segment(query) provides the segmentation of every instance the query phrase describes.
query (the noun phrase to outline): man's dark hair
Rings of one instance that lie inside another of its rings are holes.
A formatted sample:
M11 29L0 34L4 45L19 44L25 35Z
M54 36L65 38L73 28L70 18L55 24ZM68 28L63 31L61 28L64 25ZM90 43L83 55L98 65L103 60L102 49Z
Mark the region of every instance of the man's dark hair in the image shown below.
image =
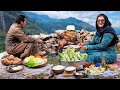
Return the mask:
M96 29L100 29L98 26L97 22L98 18L98 17L103 16L105 20L105 24L104 24L103 28L107 26L111 26L112 25L107 16L106 15L101 13L101 14L98 15L96 19Z
M21 20L22 21L24 22L26 17L23 15L17 15L16 19L16 23L20 24Z

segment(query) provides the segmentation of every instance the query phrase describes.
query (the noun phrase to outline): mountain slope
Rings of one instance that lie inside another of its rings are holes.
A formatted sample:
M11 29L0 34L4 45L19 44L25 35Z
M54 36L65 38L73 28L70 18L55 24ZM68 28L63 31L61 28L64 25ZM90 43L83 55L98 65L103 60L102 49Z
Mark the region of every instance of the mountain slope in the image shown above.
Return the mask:
M27 24L25 28L24 29L27 34L39 34L41 32L45 32L36 24L38 23L35 23L29 19L30 18L26 16L24 12L20 11L0 11L0 30L2 30L6 32L7 32L11 24L15 21L16 15L20 14L25 15L27 20Z
M56 30L60 29L64 29L65 30L67 25L73 24L74 26L75 24L76 30L78 30L85 29L89 31L95 31L95 27L94 27L87 23L77 19L73 17L70 17L66 19L59 19L51 18L46 15L40 15L30 12L24 12L30 19L37 22L38 24L39 22L39 26L45 31L49 33L52 33Z

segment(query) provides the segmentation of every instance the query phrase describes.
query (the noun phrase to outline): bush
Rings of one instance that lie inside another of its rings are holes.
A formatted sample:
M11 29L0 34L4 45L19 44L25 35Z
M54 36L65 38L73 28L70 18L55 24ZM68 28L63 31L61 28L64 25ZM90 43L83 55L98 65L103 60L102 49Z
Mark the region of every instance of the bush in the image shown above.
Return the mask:
M5 42L5 36L0 36L0 52L6 51L5 50L5 45L4 40Z
M4 44L5 40L6 32L5 31L1 31L0 29L0 52L6 51L5 50L5 42Z

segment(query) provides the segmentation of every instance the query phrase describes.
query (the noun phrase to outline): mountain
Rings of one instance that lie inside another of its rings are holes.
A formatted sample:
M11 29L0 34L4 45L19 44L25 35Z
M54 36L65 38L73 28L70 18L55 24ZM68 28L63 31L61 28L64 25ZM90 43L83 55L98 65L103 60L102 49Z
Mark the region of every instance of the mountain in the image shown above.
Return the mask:
M62 29L65 30L67 25L72 25L70 24L75 25L77 31L78 30L85 29L89 31L95 31L95 27L90 25L90 24L77 19L73 17L70 17L66 19L59 19L51 18L47 15L40 15L30 12L24 12L29 18L35 22L37 22L39 24L40 28L41 28L46 32L50 33L54 33L56 29L57 30L61 29L62 31Z
M38 34L42 32L43 33L45 32L36 24L38 23L35 23L29 19L29 17L25 15L25 13L21 11L0 11L0 30L7 32L10 26L14 21L15 23L15 19L18 14L21 14L26 16L27 23L25 29L24 27L24 32L27 34Z

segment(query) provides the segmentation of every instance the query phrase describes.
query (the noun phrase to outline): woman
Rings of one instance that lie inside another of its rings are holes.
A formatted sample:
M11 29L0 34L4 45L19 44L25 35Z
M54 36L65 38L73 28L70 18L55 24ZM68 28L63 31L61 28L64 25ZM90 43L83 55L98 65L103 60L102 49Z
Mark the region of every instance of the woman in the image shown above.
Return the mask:
M111 26L111 24L107 16L103 14L99 14L97 17L96 22L96 27L97 31L92 41L92 42L89 43L85 45L86 44L81 44L80 47L81 50L85 52L89 55L87 59L85 60L87 61L94 64L98 62L102 62L103 58L107 64L114 63L116 60L116 51L115 44L117 43L118 39L118 38L114 30Z

